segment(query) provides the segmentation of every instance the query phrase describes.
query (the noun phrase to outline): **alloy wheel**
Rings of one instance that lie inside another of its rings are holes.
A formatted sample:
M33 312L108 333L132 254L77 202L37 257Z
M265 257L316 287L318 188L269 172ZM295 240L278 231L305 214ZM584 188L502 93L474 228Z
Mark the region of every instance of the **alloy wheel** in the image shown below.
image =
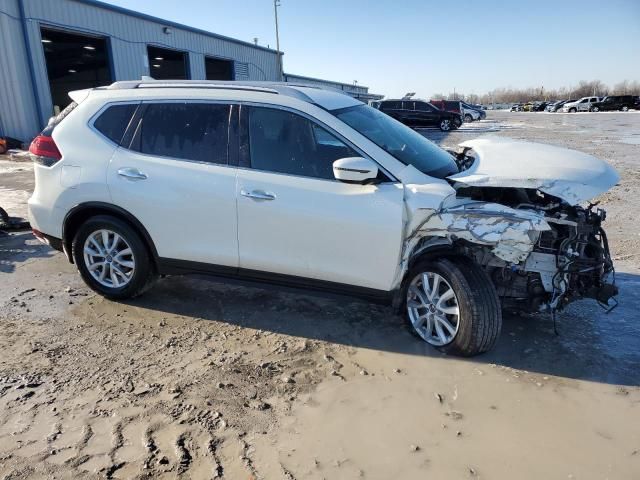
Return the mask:
M106 229L100 229L88 236L84 243L83 254L85 264L92 277L103 286L110 288L120 288L126 286L131 280L135 271L135 260L132 249L125 239L116 232Z
M427 271L419 274L413 279L408 288L406 302L409 319L417 334L428 343L435 346L443 346L452 342L458 332L460 321L460 313L458 300L452 287L440 274Z
M446 131L450 130L451 126L451 124L450 120L446 119L444 120L442 120L440 124L440 128L444 131Z

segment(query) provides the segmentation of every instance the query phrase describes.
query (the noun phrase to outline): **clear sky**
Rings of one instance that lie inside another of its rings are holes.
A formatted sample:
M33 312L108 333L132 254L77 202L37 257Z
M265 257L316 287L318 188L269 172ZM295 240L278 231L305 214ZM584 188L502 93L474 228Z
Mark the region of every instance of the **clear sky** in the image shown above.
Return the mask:
M480 94L497 87L539 87L552 88L575 85L579 80L600 80L610 85L625 79L640 80L640 0L481 0L280 0L280 48L284 53L284 72L351 83L355 80L370 87L372 92L396 97L412 90L422 97L454 91ZM260 44L275 47L273 0L105 0L113 4L246 41L258 37Z

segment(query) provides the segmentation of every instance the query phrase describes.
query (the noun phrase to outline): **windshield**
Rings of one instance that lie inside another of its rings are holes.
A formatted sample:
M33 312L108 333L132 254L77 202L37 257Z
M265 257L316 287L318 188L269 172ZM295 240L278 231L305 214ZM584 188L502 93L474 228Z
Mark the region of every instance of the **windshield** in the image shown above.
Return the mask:
M440 179L458 172L454 157L423 136L387 115L366 105L359 105L332 111L331 113L383 149L405 165L411 165L426 174Z

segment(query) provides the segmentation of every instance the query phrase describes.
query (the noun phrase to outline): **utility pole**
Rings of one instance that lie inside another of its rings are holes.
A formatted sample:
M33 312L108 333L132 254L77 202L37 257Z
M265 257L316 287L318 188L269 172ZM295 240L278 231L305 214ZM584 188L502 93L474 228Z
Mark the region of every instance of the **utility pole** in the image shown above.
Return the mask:
M278 80L281 81L283 80L283 75L282 60L280 52L279 37L278 13L278 8L280 5L280 0L274 0L275 27L276 33L276 44L278 64Z

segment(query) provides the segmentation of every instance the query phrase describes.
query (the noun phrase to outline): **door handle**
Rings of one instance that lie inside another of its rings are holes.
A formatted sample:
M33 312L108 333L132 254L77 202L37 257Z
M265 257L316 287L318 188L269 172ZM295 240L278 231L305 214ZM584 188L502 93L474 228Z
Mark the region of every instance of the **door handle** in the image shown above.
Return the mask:
M248 191L241 188L240 194L246 197L258 200L276 200L276 195L271 193L259 190Z
M129 179L136 180L144 180L148 178L147 175L136 168L128 167L124 167L117 171L118 175Z

